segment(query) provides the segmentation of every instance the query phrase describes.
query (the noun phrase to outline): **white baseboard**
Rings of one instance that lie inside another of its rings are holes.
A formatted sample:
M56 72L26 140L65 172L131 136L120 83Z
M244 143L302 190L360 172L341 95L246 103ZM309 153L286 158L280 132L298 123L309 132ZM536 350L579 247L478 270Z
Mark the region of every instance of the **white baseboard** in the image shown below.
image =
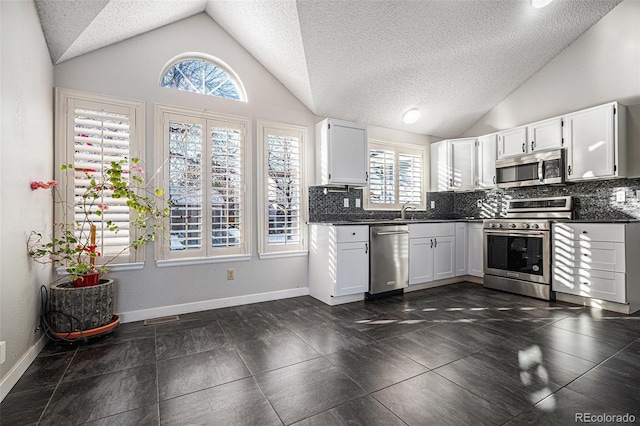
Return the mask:
M47 337L43 334L39 340L27 350L27 351L0 382L0 402L2 401L22 376L44 347L48 341Z
M221 308L289 298L308 295L310 290L307 287L277 291L217 299L187 303L133 311L120 313L118 314L122 323L132 322L155 318L189 313Z

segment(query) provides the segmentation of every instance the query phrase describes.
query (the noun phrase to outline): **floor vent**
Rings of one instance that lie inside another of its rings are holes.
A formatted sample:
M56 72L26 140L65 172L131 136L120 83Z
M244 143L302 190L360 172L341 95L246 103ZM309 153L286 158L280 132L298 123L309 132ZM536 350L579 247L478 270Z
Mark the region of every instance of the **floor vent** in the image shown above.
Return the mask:
M144 323L145 326L150 325L155 325L168 323L172 322L179 321L179 316L175 315L173 316L168 316L145 320Z

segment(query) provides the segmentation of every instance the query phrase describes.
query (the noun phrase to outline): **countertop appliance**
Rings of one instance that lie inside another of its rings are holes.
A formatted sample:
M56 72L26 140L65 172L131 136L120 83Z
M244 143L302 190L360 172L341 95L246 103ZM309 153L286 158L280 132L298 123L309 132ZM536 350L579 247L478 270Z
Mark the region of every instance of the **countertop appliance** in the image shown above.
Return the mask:
M491 288L548 300L554 299L551 289L551 220L556 219L571 219L573 210L572 196L531 199L508 200L506 219L487 219L483 221L484 257L484 286Z
M564 183L565 179L565 173L564 169L565 159L565 149L555 149L551 150L543 151L496 160L496 182L498 188L504 188Z
M370 226L370 259L369 263L370 267L370 279L369 294L374 295L404 288L408 286L408 268L409 232L408 225L381 225L379 226Z

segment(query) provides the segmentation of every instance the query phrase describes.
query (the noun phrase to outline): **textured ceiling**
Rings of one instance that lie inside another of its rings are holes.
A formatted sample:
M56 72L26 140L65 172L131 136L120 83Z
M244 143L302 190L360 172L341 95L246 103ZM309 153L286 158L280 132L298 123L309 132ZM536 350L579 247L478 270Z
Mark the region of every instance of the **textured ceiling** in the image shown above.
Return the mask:
M544 9L533 9L529 0L493 0L471 1L449 0L137 0L35 0L53 62L58 63L204 11L240 43L315 114L442 137L455 137L463 132L534 74L618 4L622 0L556 0ZM401 114L414 106L423 113L417 124L402 124Z

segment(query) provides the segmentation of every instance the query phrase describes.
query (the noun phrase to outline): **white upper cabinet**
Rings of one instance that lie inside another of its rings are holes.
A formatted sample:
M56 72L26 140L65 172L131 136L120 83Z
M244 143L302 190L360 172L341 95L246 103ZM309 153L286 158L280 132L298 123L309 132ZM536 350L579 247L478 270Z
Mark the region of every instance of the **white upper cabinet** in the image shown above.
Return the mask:
M477 189L486 189L495 188L496 184L496 169L495 165L497 149L497 134L491 134L478 138L477 163Z
M625 130L626 108L614 102L600 106L569 114L564 117L564 138L567 149L567 179L572 181L596 178L617 177L622 177L626 175L626 143Z
M322 185L341 185L366 186L368 182L367 159L367 129L365 125L333 119L326 119L316 124L317 168L318 182Z
M475 138L468 138L464 139L449 140L449 168L451 172L450 184L450 188L454 190L470 190L475 189L476 179L476 152L477 150Z
M449 166L448 153L448 142L446 140L430 144L430 154L431 184L430 182L431 192L437 192L449 190L451 179L451 172Z
M502 158L511 156L524 154L528 152L527 133L527 127L525 126L515 128L498 132L498 158Z
M559 117L534 123L527 126L528 143L528 151L531 152L562 148L562 118Z

